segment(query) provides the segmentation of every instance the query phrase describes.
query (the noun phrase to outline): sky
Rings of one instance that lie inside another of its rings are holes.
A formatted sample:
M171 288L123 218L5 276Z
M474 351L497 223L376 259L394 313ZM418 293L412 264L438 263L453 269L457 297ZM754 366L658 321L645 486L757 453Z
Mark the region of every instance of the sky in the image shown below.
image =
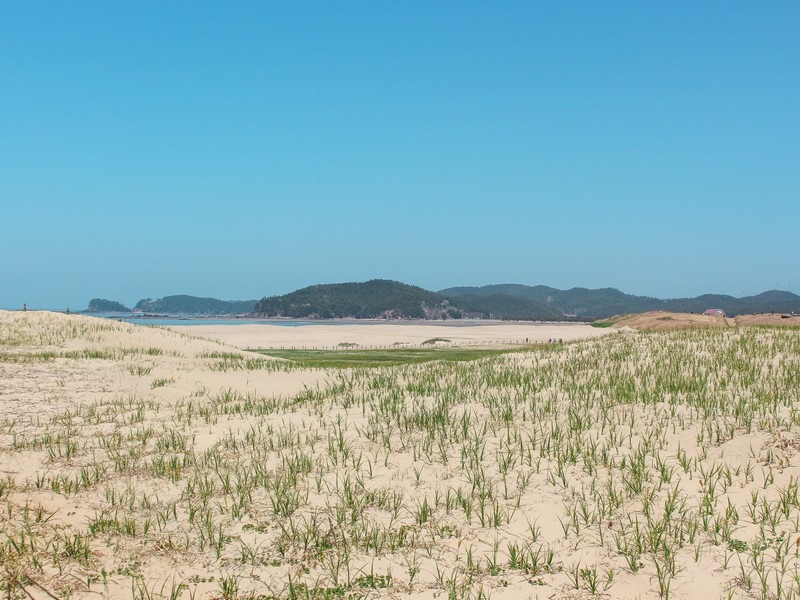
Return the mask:
M255 299L315 284L386 278L436 290L452 286L515 283L559 287L615 287L629 293L669 298L713 292L742 296L773 289L800 291L800 2L785 2L201 2L4 1L0 3L0 307L84 308L92 297L108 298L133 306L140 298L182 294L230 299Z

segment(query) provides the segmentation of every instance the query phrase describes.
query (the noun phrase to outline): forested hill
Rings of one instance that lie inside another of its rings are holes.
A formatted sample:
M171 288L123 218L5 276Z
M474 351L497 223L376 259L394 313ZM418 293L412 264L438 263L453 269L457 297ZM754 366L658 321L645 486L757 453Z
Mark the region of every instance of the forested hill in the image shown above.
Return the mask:
M477 287L459 287L442 290L438 293L457 300L463 296L482 296L501 295L527 299L541 304L563 315L573 315L586 318L599 318L620 314L644 312L652 310L666 310L663 306L663 300L647 297L630 295L613 288L592 289L582 288L573 288L569 290L562 290L542 285L530 286L515 284L500 284ZM704 307L701 311L710 307Z
M131 312L131 309L119 302L100 298L95 298L90 301L85 312L90 313L127 313Z
M613 288L592 289L580 288L561 290L545 286L528 286L516 284L501 284L478 287L458 287L445 289L438 292L457 304L460 298L487 297L499 295L516 297L534 301L565 315L573 315L583 318L602 318L618 314L635 313L657 310L700 313L710 308L721 308L730 316L749 313L778 312L800 312L800 296L788 292L774 290L753 296L738 298L726 295L702 295L697 297L665 300L651 297L630 295Z
M532 300L505 294L491 294L487 295L464 295L448 298L453 305L461 309L464 317L484 318L510 320L560 321L565 319L564 314L557 310Z
M204 314L227 315L251 313L256 305L256 300L238 301L228 301L211 298L196 297L188 295L174 295L156 299L142 299L135 305L134 310L149 313L184 314Z
M461 316L461 311L452 305L446 298L421 288L394 281L376 280L359 283L322 284L303 288L282 296L265 297L256 304L254 313L267 317L320 318L395 318L428 319L457 318Z

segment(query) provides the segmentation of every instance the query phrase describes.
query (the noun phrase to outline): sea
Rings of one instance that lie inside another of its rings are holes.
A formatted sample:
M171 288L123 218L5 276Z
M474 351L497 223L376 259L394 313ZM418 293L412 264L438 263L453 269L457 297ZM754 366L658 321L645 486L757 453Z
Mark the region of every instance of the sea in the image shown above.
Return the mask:
M169 326L230 325L269 325L287 327L300 327L314 325L365 325L390 323L395 325L410 324L438 324L459 327L503 323L502 321L488 320L460 319L446 321L433 321L395 320L389 321L381 319L329 319L312 320L290 319L258 319L243 317L223 317L188 315L163 314L121 313L105 313L75 312L78 314L149 326ZM35 308L28 308L32 311L41 310L64 313L64 310ZM2 309L16 311L20 309Z
M125 313L118 314L108 313L80 313L86 315L142 325L155 326L186 326L209 325L267 325L291 327L299 327L316 324L346 324L341 321L323 321L319 320L311 321L275 319L259 319L230 317L226 318L214 317L199 317L195 315L145 315Z

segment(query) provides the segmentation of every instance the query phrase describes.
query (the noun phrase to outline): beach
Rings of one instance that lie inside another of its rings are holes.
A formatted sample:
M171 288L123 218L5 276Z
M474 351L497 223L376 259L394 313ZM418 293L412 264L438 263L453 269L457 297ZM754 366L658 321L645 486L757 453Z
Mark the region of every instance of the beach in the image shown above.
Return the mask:
M227 325L199 325L172 327L173 331L219 341L241 349L272 348L331 348L353 344L364 348L388 347L399 345L418 346L431 339L443 339L452 345L474 345L497 346L547 342L553 340L573 341L608 334L608 330L581 323L484 322L483 322L482 321L412 321L329 324L325 323L290 327L265 324Z
M492 324L358 324L291 327L247 325L152 328L77 315L0 311L0 588L14 597L133 598L546 598L749 598L765 589L768 597L798 593L800 522L800 426L796 414L800 335L793 329L723 327L641 333L582 325ZM243 348L422 345L433 337L469 347L509 350L473 360L359 368L327 368L268 357Z

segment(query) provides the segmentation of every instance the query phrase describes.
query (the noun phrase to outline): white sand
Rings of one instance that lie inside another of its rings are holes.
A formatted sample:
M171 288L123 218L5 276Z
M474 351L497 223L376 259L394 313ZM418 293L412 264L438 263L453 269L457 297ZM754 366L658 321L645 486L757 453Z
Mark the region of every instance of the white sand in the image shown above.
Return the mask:
M47 596L30 581L72 598L170 598L173 585L184 584L180 598L290 597L289 584L300 582L336 598L347 590L388 598L478 598L478 589L495 599L659 598L658 573L672 562L671 598L757 598L762 573L771 599L780 583L785 597L796 597L800 585L791 578L800 571L800 503L795 486L800 478L800 428L790 415L797 401L798 334L761 330L744 344L734 328L712 332L625 334L517 354L491 361L352 371L303 370L238 349L251 347L419 344L434 337L485 345L594 337L611 333L584 325L488 324L360 324L289 327L242 325L155 329L75 315L0 312L0 593L16 577L34 599ZM731 412L704 414L690 405L699 384L710 397L757 402L750 424L737 423ZM647 539L636 561L616 544L633 544L640 526ZM611 496L611 484L623 503L600 521L593 516ZM729 371L721 373L709 359L719 348L725 345ZM300 492L296 505L275 505L283 489ZM638 469L647 473L641 490L625 492ZM528 566L512 565L511 546L523 553ZM533 573L530 560L545 561L549 551L554 560ZM634 468L635 454L647 443L643 467ZM593 573L599 577L597 594L590 593ZM666 507L672 493L679 501L670 513ZM420 519L423 502L434 508ZM239 594L224 590L236 580ZM682 369L665 368L681 359Z
M356 344L362 347L388 347L396 344L417 345L434 338L445 338L455 345L479 344L484 345L495 345L545 342L552 338L567 341L596 337L610 333L609 329L596 328L586 324L561 324L518 322L502 322L449 321L443 322L352 323L342 324L315 324L291 327L264 324L222 325L197 325L172 327L174 331L204 338L217 340L241 349L256 348L332 348L342 344Z

